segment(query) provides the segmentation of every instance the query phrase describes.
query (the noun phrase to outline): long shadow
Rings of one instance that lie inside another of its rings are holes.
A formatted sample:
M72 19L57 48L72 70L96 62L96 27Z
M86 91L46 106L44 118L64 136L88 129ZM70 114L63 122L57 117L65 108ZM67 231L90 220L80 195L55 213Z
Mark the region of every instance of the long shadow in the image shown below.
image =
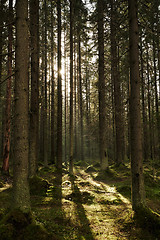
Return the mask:
M83 201L81 193L77 185L74 180L74 177L72 176L71 175L70 179L72 186L72 193L74 197L73 196L73 200L76 205L76 211L81 224L81 228L80 226L79 231L81 234L82 235L78 236L78 239L83 239L83 236L86 239L90 240L94 240L93 234L89 225L90 225L90 223L86 215L85 210L82 204L82 200Z
M55 205L61 209L62 209L62 171L58 170L57 169L54 173L55 178L52 181L53 185L51 190L52 194L53 200L55 200Z
M51 182L52 184L48 192L48 197L50 197L52 198L49 204L50 208L50 223L52 231L57 238L55 239L64 239L64 232L63 230L65 226L65 214L62 208L62 171L58 170L55 170L54 175L54 177Z

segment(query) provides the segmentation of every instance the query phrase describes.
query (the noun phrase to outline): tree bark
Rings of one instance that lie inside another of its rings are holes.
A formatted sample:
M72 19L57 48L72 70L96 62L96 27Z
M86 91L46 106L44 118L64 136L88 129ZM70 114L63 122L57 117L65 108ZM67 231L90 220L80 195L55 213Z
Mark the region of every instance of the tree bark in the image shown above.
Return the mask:
M140 48L141 48L140 52L141 68L141 91L142 105L142 109L143 125L143 142L142 140L143 144L142 144L143 146L143 157L146 162L148 158L148 135L147 118L146 111L145 94L145 84L144 73L144 69L143 52L142 39L141 37L141 41Z
M79 73L79 96L80 112L80 134L81 144L80 157L83 162L84 159L84 143L83 128L83 105L82 90L82 81L81 66L81 37L79 32L78 34L78 48L79 68L78 67Z
M54 101L55 95L55 84L54 67L54 32L54 27L53 10L53 1L51 1L51 161L54 165L55 161L55 105Z
M28 0L18 0L16 3L16 70L15 93L15 115L14 120L15 118L14 133L14 157L13 180L13 198L12 207L21 209L23 211L30 211L30 198L28 182L28 170L29 148L28 130L29 124L29 118L28 120L29 108L29 83L28 79L29 63L29 48L28 25Z
M106 133L106 121L105 110L106 112L105 105L105 85L104 66L104 23L103 4L103 0L98 0L98 42L99 62L98 70L99 72L99 153L101 166L102 170L106 169L108 166L108 161L106 149L105 135Z
M118 55L117 50L116 31L116 10L115 1L113 0L111 0L111 72L113 83L114 88L114 92L115 120L116 140L116 160L117 164L119 164L123 162L124 158L124 127L122 109L122 100L121 96L120 79L118 67Z
M8 30L8 76L10 76L7 81L6 93L6 97L5 116L5 121L4 128L5 126L4 134L4 138L3 145L4 143L3 150L3 161L2 170L3 174L8 175L9 175L9 163L10 145L10 134L11 128L10 130L11 120L11 86L12 76L11 78L12 72L12 24L11 24L13 17L13 0L10 0L9 2L8 23L9 21Z
M62 168L62 95L61 70L61 0L57 0L57 8L58 26L58 99L57 116L57 164L57 168L61 170Z
M131 144L131 160L132 182L132 206L135 211L141 206L145 203L144 191L143 168L142 140L141 125L140 102L140 79L139 64L138 35L138 30L137 7L137 0L129 0L129 40L130 62L130 84L131 88L130 95L130 122Z
M151 160L153 160L153 142L152 133L153 129L151 115L151 103L150 88L150 84L149 69L149 58L148 49L148 45L147 48L147 60L146 58L147 64L147 93L148 97L147 95L148 99L148 110L149 126L149 142L150 148L149 146L150 156Z
M30 24L31 44L31 94L30 121L30 132L29 137L30 142L29 163L29 172L30 176L34 176L36 174L38 161L39 137L39 0L30 0Z
M77 68L76 53L76 41L74 38L74 157L76 161L77 159L77 106L76 108L77 104Z
M3 40L2 35L3 37L3 22L4 12L3 14L4 8L3 10L4 4L4 0L1 0L0 3L0 27L1 25L0 32L0 83L2 80L2 59L3 61L2 54ZM2 84L0 84L0 125L1 123L0 132L0 159L4 158L3 157L3 122L2 124L3 120L2 113L3 115L2 95Z
M159 110L158 95L157 77L156 59L156 49L155 36L153 36L153 60L154 76L154 87L155 99L155 103L156 117L157 133L158 136L157 141L156 152L157 158L160 158L160 117Z
M47 115L48 109L47 104L48 106L47 101L47 7L46 0L44 2L45 19L44 36L44 46L45 44L44 53L44 66L45 64L44 69L44 93L45 97L44 110L44 165L47 166L48 164L48 133Z
M74 22L73 15L73 0L70 0L70 153L69 168L69 172L72 176L73 174L73 20Z

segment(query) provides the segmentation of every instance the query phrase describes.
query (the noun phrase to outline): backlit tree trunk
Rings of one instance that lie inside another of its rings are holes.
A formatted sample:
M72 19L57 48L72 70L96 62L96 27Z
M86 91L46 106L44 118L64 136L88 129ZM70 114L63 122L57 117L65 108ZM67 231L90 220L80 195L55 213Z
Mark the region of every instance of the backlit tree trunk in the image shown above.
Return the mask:
M55 84L54 67L54 32L54 27L53 10L53 1L51 1L51 162L54 163L55 163L55 108L54 104L55 92Z
M70 151L69 168L69 173L72 174L73 174L73 0L70 0Z
M99 153L101 166L102 170L106 169L108 166L108 162L106 149L105 134L106 126L105 107L105 85L104 66L104 25L103 20L104 22L103 9L103 0L98 0L98 42L99 62L98 71L99 69Z
M84 160L84 143L83 128L83 105L82 90L82 81L81 66L81 40L80 33L78 33L78 58L79 68L78 66L79 74L79 98L80 114L80 135L81 143L80 156L81 160Z
M62 169L62 94L61 71L61 0L57 0L57 5L58 29L58 99L57 116L57 167L58 169Z

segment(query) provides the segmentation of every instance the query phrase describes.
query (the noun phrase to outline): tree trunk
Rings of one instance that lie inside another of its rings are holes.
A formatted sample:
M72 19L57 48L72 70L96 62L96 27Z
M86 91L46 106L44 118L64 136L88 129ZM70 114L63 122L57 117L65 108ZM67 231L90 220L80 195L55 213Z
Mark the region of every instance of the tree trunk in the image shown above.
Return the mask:
M139 61L138 38L138 30L137 7L137 0L129 0L129 43L130 49L129 47L130 53L130 83L131 87L130 96L130 121L131 143L131 160L132 182L132 206L135 211L141 206L144 205L144 188L143 171L142 142L141 125L140 102L140 82Z
M2 173L8 175L9 173L9 162L10 144L10 134L11 116L11 85L12 77L9 77L7 81L6 94L6 98L5 121L4 128L5 126L4 134L4 138L3 145L4 143L3 150L3 158ZM9 19L8 32L8 76L11 76L12 74L12 26L11 22L13 21L13 10L12 6L13 4L13 0L10 0L9 3L9 14L8 21Z
M81 146L80 157L83 162L84 158L84 143L83 128L83 105L82 90L82 83L81 68L81 40L80 33L78 33L78 49L79 65L79 70L78 68L79 72L79 96L80 112L80 132Z
M44 69L45 67L44 72L44 90L45 96L44 113L44 165L47 166L48 164L48 135L47 118L47 110L48 112L47 103L47 7L46 0L44 2L45 19L45 23L44 36L44 43L45 47L44 52L44 66L45 64Z
M155 99L155 103L156 117L157 133L158 136L157 141L156 152L157 158L159 158L160 160L160 116L159 111L158 96L157 78L157 74L156 61L156 51L155 40L155 36L153 36L153 61L154 67L153 65L154 69L154 87Z
M151 102L150 89L150 85L149 70L149 61L148 46L147 48L147 79L148 81L147 86L148 102L148 109L149 125L149 139L150 147L149 146L150 153L150 157L152 161L153 159L153 144L152 133L153 129L151 117Z
M53 1L51 1L51 161L54 165L55 161L55 108L54 104L55 92L55 84L54 67L54 33L54 28L53 11Z
M0 83L2 80L2 59L3 61L2 54L3 38L2 39L3 34L2 36L3 30L3 15L4 15L3 13L4 1L2 0L0 2L0 27L1 25L0 30ZM2 84L0 84L0 159L2 159L3 155L3 135L2 132L3 134L2 124L3 126L2 121L2 112L3 114L2 105Z
M62 168L62 95L61 72L61 0L57 0L57 8L58 32L58 99L57 116L57 164L57 168L61 170Z
M89 63L88 54L88 49L86 49L86 81L85 85L86 91L86 125L88 126L86 126L87 144L87 156L90 160L90 105L89 107L90 103L90 83L89 74L89 70L88 61Z
M70 0L70 153L69 168L69 172L72 176L73 174L73 20L74 22L73 15L73 0Z
M30 122L30 131L29 138L30 142L29 163L29 172L30 176L34 176L36 174L38 161L39 137L39 0L30 0L30 24L31 44L31 91Z
M106 169L108 166L108 161L106 149L106 144L105 139L106 129L105 103L105 85L104 66L104 25L103 20L104 22L103 9L103 0L98 0L98 42L99 62L98 70L99 72L99 153L101 166L102 170Z
M77 70L76 57L76 42L74 38L74 157L76 161L77 159L77 106L76 108L77 104L77 77L76 75L77 73L76 68Z
M28 170L29 148L28 133L29 121L28 117L29 109L29 83L28 79L29 63L29 48L28 25L28 0L18 0L16 3L16 70L15 93L15 114L14 121L15 119L14 132L14 157L13 180L13 198L12 207L17 209L18 208L24 211L30 211L30 198L28 182Z
M145 99L145 86L144 71L143 54L143 50L142 41L142 37L141 40L141 44L140 48L141 48L140 54L141 66L141 91L142 105L142 109L143 125L143 157L145 161L148 159L148 134L147 121L146 108L145 104L146 106Z
M111 71L114 89L114 96L115 116L115 120L116 140L116 160L117 164L119 164L123 162L124 156L124 126L122 112L122 101L121 97L120 80L118 66L118 56L117 52L116 33L116 10L115 1L113 0L111 0Z
M40 87L40 126L39 143L40 148L39 151L39 158L43 163L44 159L44 113L45 109L44 108L44 70L45 66L44 61L45 63L44 56L44 44L41 46L40 44L40 50L41 56L39 57L43 60L41 60L40 69L40 74L41 72L40 79L40 83L39 81ZM42 39L43 44L44 42L45 37L44 30L44 26L42 26L41 29ZM43 9L41 9L40 15L44 14L43 13ZM44 21L44 16L43 19Z

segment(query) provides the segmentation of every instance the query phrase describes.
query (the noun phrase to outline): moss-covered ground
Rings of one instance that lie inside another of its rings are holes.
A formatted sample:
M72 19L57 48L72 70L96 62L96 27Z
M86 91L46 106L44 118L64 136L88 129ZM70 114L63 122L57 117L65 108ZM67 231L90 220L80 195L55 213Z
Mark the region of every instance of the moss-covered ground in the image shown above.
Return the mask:
M100 171L99 164L90 165L76 164L74 170L75 176L70 176L66 167L64 167L62 172L57 171L55 167L51 164L47 169L41 166L36 177L30 179L30 185L31 203L32 217L21 216L19 212L16 215L11 212L7 214L11 204L12 184L12 178L6 181L1 176L0 183L0 239L5 240L31 240L52 240L57 239L72 240L76 239L83 240L101 240L105 239L109 240L124 239L159 240L160 236L158 231L154 231L159 227L155 222L147 224L147 220L144 225L135 220L131 205L131 177L129 165L112 166L105 172ZM153 174L153 170L150 166L145 166L145 177L146 197L147 205L154 211L160 214L160 178L159 169Z

